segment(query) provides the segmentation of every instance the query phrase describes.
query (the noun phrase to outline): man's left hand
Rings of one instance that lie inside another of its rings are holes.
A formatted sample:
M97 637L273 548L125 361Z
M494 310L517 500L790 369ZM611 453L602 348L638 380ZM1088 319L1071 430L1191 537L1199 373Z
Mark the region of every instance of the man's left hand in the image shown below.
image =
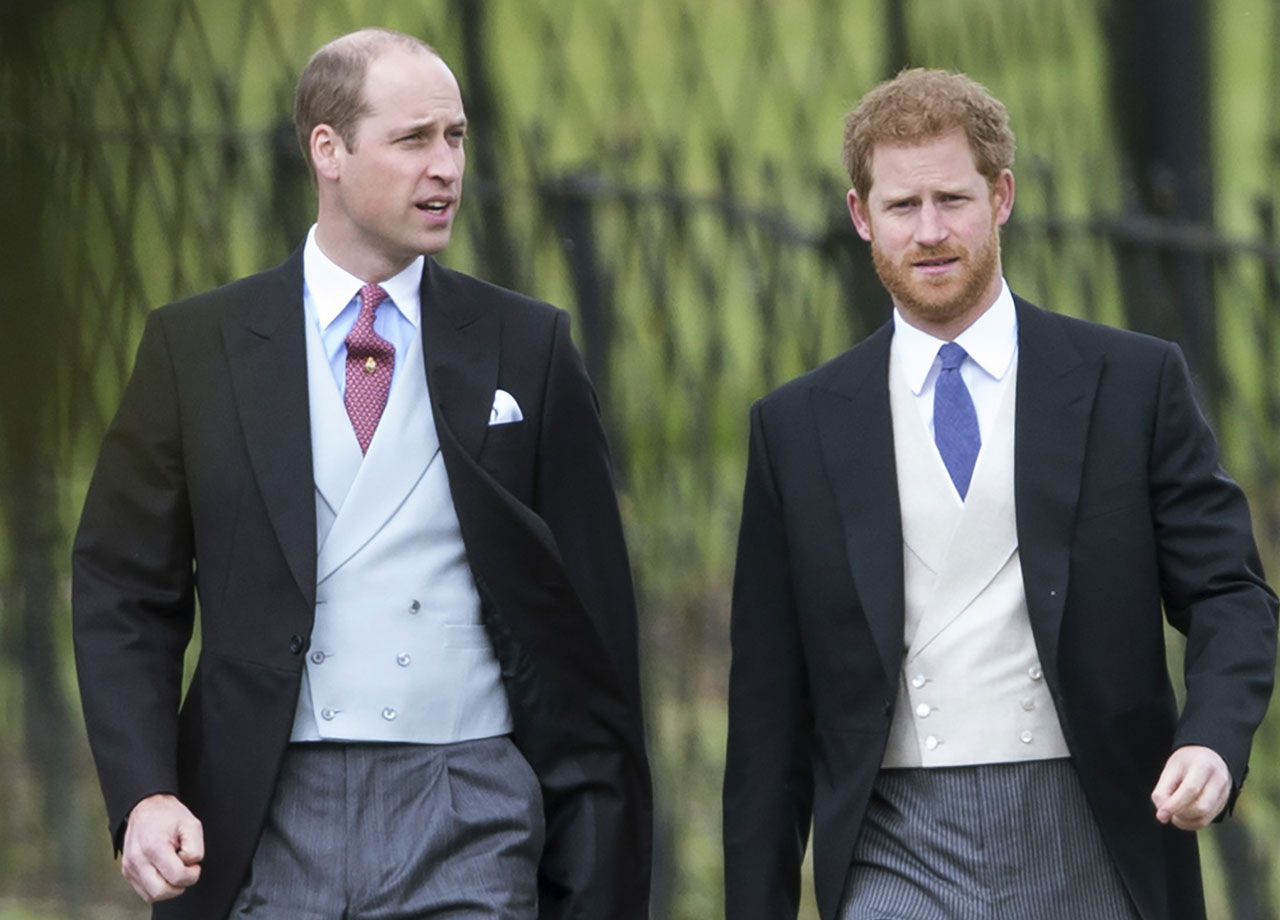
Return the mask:
M1156 809L1157 820L1184 830L1199 830L1213 821L1226 805L1232 786L1232 778L1225 762L1218 753L1207 747L1189 745L1176 749L1168 760L1151 796Z

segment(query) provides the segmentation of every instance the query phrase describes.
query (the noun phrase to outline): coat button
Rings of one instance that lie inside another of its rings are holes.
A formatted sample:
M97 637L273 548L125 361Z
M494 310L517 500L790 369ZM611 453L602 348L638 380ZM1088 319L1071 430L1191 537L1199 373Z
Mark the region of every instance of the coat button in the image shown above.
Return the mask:
M411 662L411 657L409 653L402 653L396 656L397 664L402 667L408 667Z
M1042 668L1038 665L1032 665L1027 672L1031 680L1038 681L1042 679L1043 675Z
M930 751L935 750L941 742L937 737L930 735L925 740L925 747Z
M321 710L321 717L327 721L331 721L337 716L337 710L327 707Z
M912 687L916 689L920 689L924 687L927 682L927 678L923 674L918 674L912 678L911 683Z
M289 647L290 653L296 655L300 654L304 651L306 644L305 639L300 635L294 634L289 641Z
M933 710L927 703L920 703L916 708L916 713L919 718L927 718Z
M1030 744L1033 740L1033 735L1031 731L1025 730L1019 735L1020 741L1025 744Z
M412 614L416 614L420 612L421 606L420 600L413 600L409 606L409 612Z
M326 654L320 650L314 650L310 656L310 660L315 664L322 664L326 659Z
M382 710L381 715L382 718L387 721L393 721L398 717L398 713L393 707L387 707Z

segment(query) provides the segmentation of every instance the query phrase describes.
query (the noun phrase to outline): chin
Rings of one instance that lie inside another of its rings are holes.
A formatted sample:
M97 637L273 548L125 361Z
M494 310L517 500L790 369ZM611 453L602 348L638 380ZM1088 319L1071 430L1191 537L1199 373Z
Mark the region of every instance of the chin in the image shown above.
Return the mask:
M440 232L434 232L424 239L419 247L419 251L427 255L434 255L444 250L451 240L451 228Z

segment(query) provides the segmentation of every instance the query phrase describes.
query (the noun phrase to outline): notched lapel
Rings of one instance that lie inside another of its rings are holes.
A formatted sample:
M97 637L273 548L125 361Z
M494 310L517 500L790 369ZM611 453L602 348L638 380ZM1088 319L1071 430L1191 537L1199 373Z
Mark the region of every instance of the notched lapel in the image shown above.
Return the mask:
M1056 663L1057 643L1067 589L1070 540L1078 503L1090 422L1103 362L1101 358L1085 358L1054 318L1018 299L1019 345L1015 447L1015 494L1019 549L1028 606L1042 661L1049 667Z
M308 602L313 604L315 588L316 532L307 384L307 364L302 299L302 261L300 251L278 269L262 277L263 284L248 288L223 326L233 388L253 472L289 568Z
M904 609L902 535L888 386L888 357L893 326L885 325L847 356L847 371L828 386L812 389L811 402L819 434L824 464L844 526L848 557L856 590L880 654L888 683L894 684L901 667Z
M425 263L421 293L422 307L423 346L428 384L437 426L447 424L461 446L473 459L477 457L486 433L498 379L500 332L498 316L475 302L447 271L428 258Z

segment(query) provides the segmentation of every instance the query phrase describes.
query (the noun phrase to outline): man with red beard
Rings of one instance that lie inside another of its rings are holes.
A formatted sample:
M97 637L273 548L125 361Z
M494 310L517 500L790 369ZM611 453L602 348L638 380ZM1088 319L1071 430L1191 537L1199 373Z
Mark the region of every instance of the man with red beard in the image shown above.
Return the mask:
M1195 402L1185 361L1174 344L1048 313L1012 295L1002 276L999 233L1014 205L1013 140L1004 106L969 77L911 69L871 91L846 118L844 148L850 215L894 304L893 320L854 348L754 405L733 603L729 733L724 798L727 916L732 920L795 917L809 824L817 904L823 920L1161 920L1205 917L1194 832L1229 811L1246 773L1251 740L1269 701L1275 664L1276 597L1264 581L1243 493L1219 466L1214 438ZM1186 635L1184 703L1179 713L1166 664L1163 619Z

